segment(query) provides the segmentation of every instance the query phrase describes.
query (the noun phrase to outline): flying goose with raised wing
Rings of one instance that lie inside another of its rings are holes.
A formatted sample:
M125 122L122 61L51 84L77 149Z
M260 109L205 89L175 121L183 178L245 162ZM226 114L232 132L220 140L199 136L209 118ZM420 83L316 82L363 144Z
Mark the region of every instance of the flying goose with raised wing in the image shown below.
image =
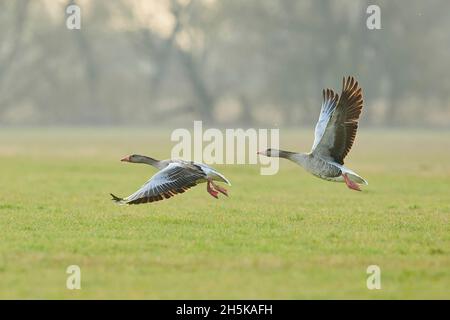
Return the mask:
M227 196L229 195L226 189L214 183L213 181L219 181L231 185L229 181L220 173L214 169L204 164L190 161L178 160L163 160L159 161L149 157L140 155L132 155L122 159L123 162L140 163L151 165L160 170L138 190L126 198L121 198L111 194L112 200L120 204L139 204L163 200L184 192L200 183L207 182L207 192L217 200L219 192Z
M319 118L315 128L315 139L310 153L298 153L274 149L268 149L258 153L270 157L279 157L288 159L300 165L307 171L320 178L331 181L344 182L350 189L361 191L359 184L363 184L368 185L367 181L351 170L344 166L344 159L349 152L354 142L357 131L359 117L361 113L363 105L363 100L362 91L357 82L353 77L343 78L343 88L340 96L330 89L323 90L323 101Z

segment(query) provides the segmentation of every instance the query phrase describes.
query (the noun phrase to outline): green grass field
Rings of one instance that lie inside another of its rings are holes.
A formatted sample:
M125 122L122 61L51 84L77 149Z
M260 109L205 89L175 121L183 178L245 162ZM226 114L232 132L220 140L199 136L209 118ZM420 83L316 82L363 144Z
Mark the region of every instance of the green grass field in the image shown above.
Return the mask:
M214 199L206 193L206 186L202 185L170 200L146 205L121 207L110 202L110 192L123 196L130 194L155 172L151 167L119 162L120 158L131 153L139 153L167 159L171 150L170 132L139 129L0 129L0 298L119 298L224 299L371 298L450 298L450 132L366 130L362 128L346 164L367 179L370 184L360 193L349 190L344 185L319 180L288 161L282 160L280 171L276 176L259 176L259 166L217 166L232 182L229 198ZM312 141L312 131L281 131L281 146L289 150L308 151ZM366 286L366 268L373 264L381 267L382 290L368 290ZM81 290L66 290L66 267L80 265L82 276Z

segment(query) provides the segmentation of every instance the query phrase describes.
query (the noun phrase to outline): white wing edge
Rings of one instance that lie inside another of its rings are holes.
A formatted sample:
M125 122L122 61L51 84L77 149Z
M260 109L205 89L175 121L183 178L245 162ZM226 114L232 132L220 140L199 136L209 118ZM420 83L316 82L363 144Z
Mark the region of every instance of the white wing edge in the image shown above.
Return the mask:
M315 127L315 137L311 152L315 149L320 142L324 134L328 124L335 110L337 105L338 99L334 99L335 96L327 99L323 101L320 114L319 119ZM325 90L324 92L324 98L325 96Z

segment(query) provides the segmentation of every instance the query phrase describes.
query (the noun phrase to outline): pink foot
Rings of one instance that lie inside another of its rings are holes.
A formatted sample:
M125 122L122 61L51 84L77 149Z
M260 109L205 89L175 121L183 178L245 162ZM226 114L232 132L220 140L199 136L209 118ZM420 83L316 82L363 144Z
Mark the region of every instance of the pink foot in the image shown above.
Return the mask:
M218 192L212 188L211 187L211 181L208 181L207 184L207 192L212 196L217 199L218 199Z
M212 182L211 183L211 184L216 191L218 191L228 197L228 193L226 189L221 187L218 185Z
M353 189L351 190L361 191L361 190L358 184L352 181L348 178L347 174L342 174L343 177L348 188Z

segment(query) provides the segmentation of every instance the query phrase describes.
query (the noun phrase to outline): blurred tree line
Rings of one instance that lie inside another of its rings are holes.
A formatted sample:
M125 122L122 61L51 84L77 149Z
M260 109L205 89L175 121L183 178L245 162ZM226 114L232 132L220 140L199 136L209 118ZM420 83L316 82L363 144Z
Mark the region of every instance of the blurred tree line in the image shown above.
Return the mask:
M214 124L285 126L313 125L319 114L322 88L330 87L340 91L342 76L355 75L364 88L365 108L362 120L364 124L382 126L388 125L450 127L450 18L450 2L446 0L417 1L321 0L153 0L83 0L20 0L12 1L0 0L0 125L118 125L170 125L198 119ZM66 6L77 3L81 9L81 30L69 30L66 26ZM381 30L369 30L366 26L368 4L377 4L381 9Z

